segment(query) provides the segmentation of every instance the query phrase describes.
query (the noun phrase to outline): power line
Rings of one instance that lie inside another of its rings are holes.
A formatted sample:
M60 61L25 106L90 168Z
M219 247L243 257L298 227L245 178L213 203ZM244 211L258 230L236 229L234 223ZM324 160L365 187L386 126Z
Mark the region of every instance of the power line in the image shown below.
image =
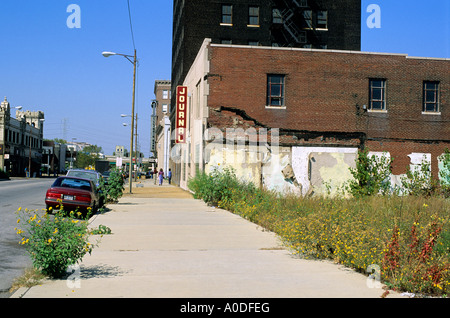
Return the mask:
M131 14L130 5L130 1L128 0L127 1L128 6L129 20L131 33L133 45L133 48L136 49L135 45L134 34L133 30Z

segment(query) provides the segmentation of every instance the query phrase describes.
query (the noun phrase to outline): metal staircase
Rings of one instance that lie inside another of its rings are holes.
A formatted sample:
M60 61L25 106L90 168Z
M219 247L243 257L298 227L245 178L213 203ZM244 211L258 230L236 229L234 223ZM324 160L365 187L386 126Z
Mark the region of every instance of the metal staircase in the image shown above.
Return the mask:
M281 13L283 21L283 26L286 31L290 34L293 40L297 43L301 44L306 43L306 32L300 30L297 24L294 20L293 18L294 16L294 12L291 8L287 7ZM298 3L294 0L292 1L296 3Z
M283 35L288 43L287 46L301 46L314 41L320 39L320 35L313 22L313 17L306 17L304 13L308 10L311 10L307 0L280 0L280 11L283 21L283 29L287 32ZM302 24L306 26L306 30L302 30ZM311 35L311 39L307 37Z

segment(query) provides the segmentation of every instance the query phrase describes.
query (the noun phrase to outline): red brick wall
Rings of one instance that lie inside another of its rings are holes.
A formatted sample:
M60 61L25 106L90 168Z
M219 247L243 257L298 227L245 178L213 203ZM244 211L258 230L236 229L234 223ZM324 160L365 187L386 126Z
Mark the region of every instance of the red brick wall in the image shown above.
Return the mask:
M395 160L394 173L402 173L410 160L405 156L412 152L431 152L434 158L443 152L446 147L450 147L450 75L449 60L407 58L403 55L392 55L323 51L314 51L264 48L256 49L211 45L210 50L210 73L208 77L210 92L208 99L208 107L216 109L223 107L243 110L247 115L268 128L278 128L293 131L301 131L351 133L360 133L366 138L370 151L390 151ZM267 77L270 73L286 75L285 99L286 109L266 109L266 85ZM385 78L386 82L387 113L364 112L361 108L369 103L369 78ZM440 81L440 107L441 115L422 115L422 88L424 80Z

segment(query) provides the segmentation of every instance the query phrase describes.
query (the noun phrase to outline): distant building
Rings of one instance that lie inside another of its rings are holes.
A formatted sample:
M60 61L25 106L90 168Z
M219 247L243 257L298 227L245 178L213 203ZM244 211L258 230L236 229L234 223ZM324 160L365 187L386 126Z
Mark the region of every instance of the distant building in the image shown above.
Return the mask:
M66 169L65 163L66 161L66 148L67 148L66 144L62 144L57 142L48 140L44 140L43 146L43 150L42 167L45 174L52 175L57 175L63 173L65 173Z
M168 171L169 167L170 147L171 131L169 116L170 116L169 110L171 102L171 80L155 80L154 92L155 96L153 124L154 125L153 135L154 133L151 149L157 159L157 165L158 171L161 167L165 173Z
M10 174L10 176L26 176L27 172L31 177L39 175L42 161L43 145L43 131L44 113L41 111L20 111L21 107L15 107L16 111L16 118L11 117L11 108L6 96L4 100L0 105L0 168Z

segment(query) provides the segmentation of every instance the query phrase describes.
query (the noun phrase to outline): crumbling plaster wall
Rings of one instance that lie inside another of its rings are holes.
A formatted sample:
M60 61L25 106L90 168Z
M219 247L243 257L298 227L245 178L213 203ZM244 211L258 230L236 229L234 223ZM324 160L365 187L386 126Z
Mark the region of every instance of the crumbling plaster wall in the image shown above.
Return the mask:
M248 147L241 148L225 147L215 147L210 150L208 156L209 160L204 169L208 174L214 169L222 169L226 167L232 167L240 180L254 183L257 186L283 193L289 192L302 195L334 195L342 193L344 183L352 178L350 168L356 168L358 148L326 147L303 147L299 146L289 147L279 147L276 151L258 152ZM431 163L431 157L430 153L412 153L408 155L410 159L410 170L415 171L424 162ZM401 186L401 180L405 175L390 175L392 188ZM373 155L377 157L384 156L390 158L389 152L369 152L369 156ZM440 164L439 169L443 169L444 165Z
M330 190L332 195L338 190L341 185L351 177L349 169L350 167L354 168L358 149L354 148L322 147L292 147L292 167L296 177L302 188L302 195L319 194L325 194Z
M205 172L209 173L216 169L222 169L226 167L233 168L239 180L246 182L251 182L258 187L263 187L267 189L285 193L288 191L299 193L298 188L291 180L288 180L283 176L282 169L290 164L291 153L289 147L281 147L276 149L276 151L261 150L265 148L253 148L248 146L242 147L236 147L236 145L225 145L223 146L217 146L209 147L206 154L207 162L205 165Z

